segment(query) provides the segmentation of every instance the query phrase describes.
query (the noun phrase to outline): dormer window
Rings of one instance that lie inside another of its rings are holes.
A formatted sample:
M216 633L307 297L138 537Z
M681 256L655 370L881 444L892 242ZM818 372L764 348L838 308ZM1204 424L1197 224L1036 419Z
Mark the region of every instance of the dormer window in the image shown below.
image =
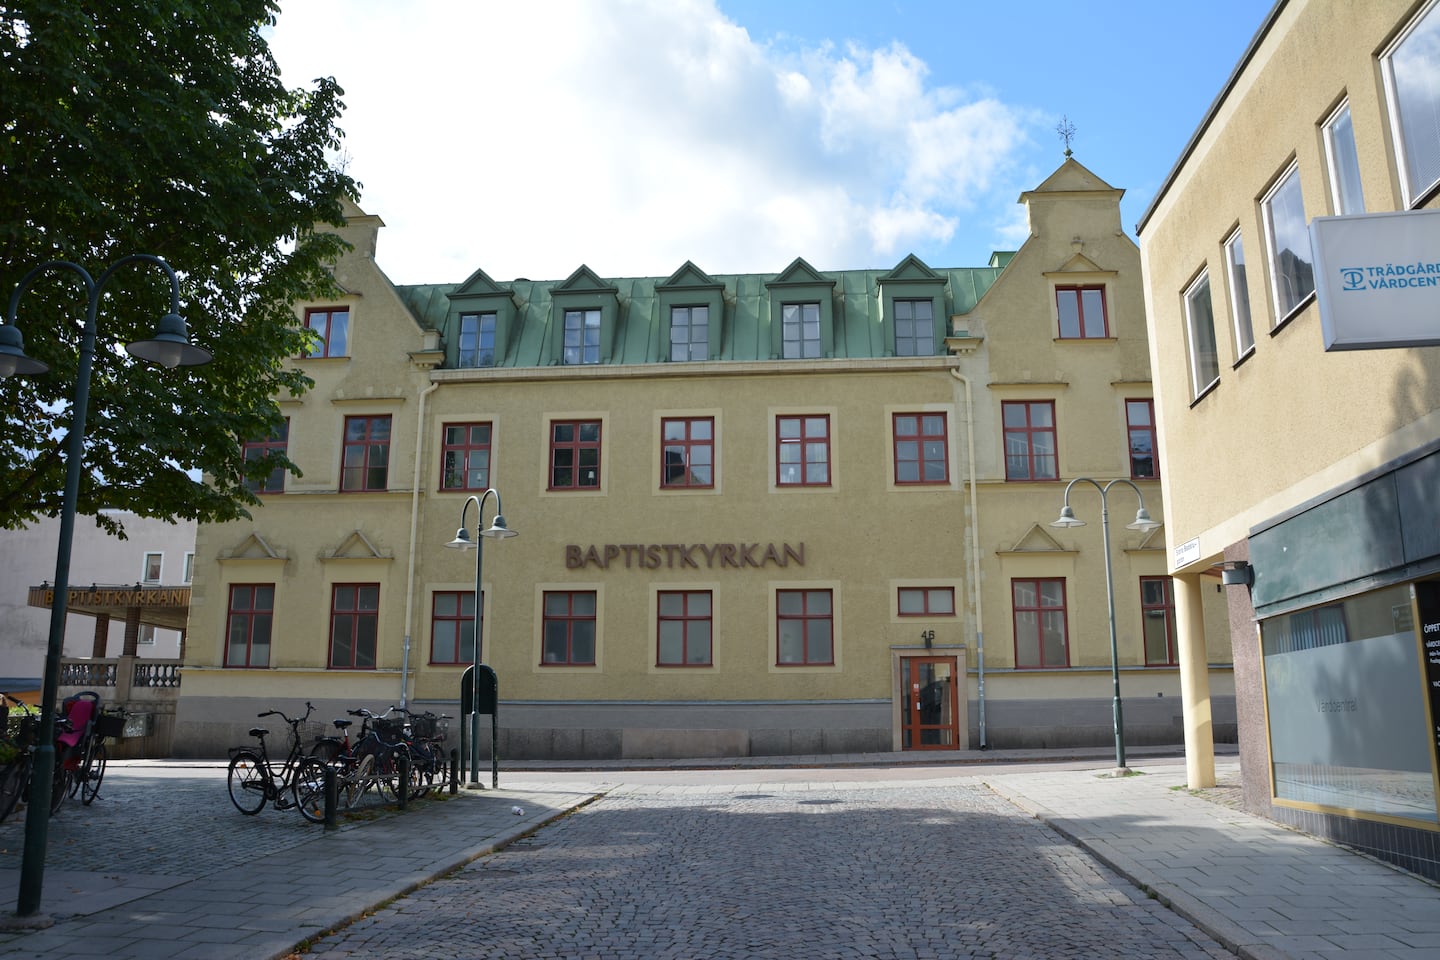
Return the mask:
M458 366L463 367L487 367L495 365L495 351L497 320L497 314L493 312L460 314L460 331L458 347Z
M932 299L898 299L894 301L895 334L895 356L929 356L934 354L935 333L934 306Z
M836 281L817 272L802 258L797 258L776 278L765 283L770 299L770 329L772 358L791 360L828 358L834 356L834 304Z
M701 361L709 359L709 306L672 306L670 312L670 361Z
M601 312L597 309L566 310L564 314L564 328L563 363L567 365L588 364L599 364L600 356Z
M912 254L906 256L896 267L878 279L881 296L883 350L887 356L908 357L934 356L937 342L945 336L945 329L937 322L945 316L945 278L931 269Z
M671 362L702 361L721 359L721 332L724 321L724 286L688 260L674 274L654 286L661 317L668 317L668 339L657 343L653 358L657 360L667 359Z
M799 359L818 358L822 356L820 317L820 303L788 303L782 305L782 359Z

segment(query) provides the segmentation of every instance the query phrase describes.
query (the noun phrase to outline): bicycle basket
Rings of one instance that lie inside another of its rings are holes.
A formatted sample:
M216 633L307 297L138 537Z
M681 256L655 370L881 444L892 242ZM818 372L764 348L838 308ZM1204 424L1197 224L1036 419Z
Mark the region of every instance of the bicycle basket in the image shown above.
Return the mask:
M326 728L324 722L312 721L305 721L296 725L295 734L298 739L298 745L302 747L313 744L326 736Z
M408 721L403 717L376 717L371 720L371 726L375 733L384 741L390 743L395 743L405 738L405 728Z
M417 738L426 739L432 739L436 737L437 723L438 718L433 714L428 713L421 715L414 715L411 719L413 733Z
M124 737L125 719L123 713L117 712L103 712L95 719L94 731L97 736L109 738L119 739Z

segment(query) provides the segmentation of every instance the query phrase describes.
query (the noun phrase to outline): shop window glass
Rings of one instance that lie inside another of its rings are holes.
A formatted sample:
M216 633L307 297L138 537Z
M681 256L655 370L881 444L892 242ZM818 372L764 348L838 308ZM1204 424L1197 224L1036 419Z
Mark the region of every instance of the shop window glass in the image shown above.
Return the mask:
M1433 823L1437 820L1431 725L1426 715L1424 678L1420 667L1409 587L1402 585L1325 605L1261 620L1267 717L1276 801Z

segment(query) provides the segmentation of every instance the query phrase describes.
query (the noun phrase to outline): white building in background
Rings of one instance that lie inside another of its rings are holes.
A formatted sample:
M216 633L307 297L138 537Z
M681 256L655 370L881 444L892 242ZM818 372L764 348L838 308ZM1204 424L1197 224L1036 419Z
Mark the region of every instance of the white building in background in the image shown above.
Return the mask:
M128 609L140 609L134 654L145 659L179 659L194 557L196 523L143 518L124 511L113 515L124 528L128 539L121 540L102 531L89 516L76 518L69 579L72 595L63 651L65 657L113 658L123 654ZM50 609L32 604L32 589L53 584L59 539L59 519L46 519L19 531L0 531L0 676L16 693L27 679L39 687L49 635ZM125 601L143 591L163 587L183 588L184 603L164 603L137 608ZM77 589L95 597L95 604L77 600Z

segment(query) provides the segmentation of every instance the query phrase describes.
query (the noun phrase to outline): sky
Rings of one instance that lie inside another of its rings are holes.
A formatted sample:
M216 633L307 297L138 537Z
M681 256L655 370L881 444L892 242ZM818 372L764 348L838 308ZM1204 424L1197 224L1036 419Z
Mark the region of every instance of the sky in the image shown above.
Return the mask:
M1122 225L1130 235L1270 9L1271 0L1209 0L1201 17L1192 4L1155 0L1117 0L1087 5L1051 0L461 0L283 0L276 26L265 32L286 84L293 89L332 75L345 90L340 161L362 186L360 207L384 220L376 261L395 284L460 283L481 268L493 279L561 280L584 263L601 277L669 276L688 259L710 274L777 273L799 256L819 270L889 269L910 253L935 268L985 266L994 250L1016 250L1028 232L1019 194L1038 185L1064 161L1061 123L1071 126L1073 157L1107 183L1123 190Z

